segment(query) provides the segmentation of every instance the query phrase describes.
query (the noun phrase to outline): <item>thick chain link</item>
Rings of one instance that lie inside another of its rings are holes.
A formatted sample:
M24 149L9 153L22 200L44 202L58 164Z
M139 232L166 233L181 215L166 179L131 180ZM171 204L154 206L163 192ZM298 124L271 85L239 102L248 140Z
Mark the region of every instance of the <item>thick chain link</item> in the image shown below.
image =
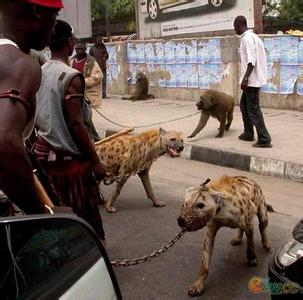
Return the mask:
M177 234L176 237L171 240L164 246L160 248L160 249L153 252L149 255L144 256L140 258L127 260L117 260L111 261L111 264L116 267L121 267L121 266L125 267L133 265L136 265L150 260L164 253L176 243L182 236L185 232L183 229L182 231Z
M114 121L110 119L103 114L96 108L94 108L97 113L105 119L111 123L120 127L129 128L129 127L138 128L142 128L154 126L163 124L179 120L191 117L195 115L200 114L200 112L199 111L194 113L168 120L164 121L162 121L154 123L150 123L145 125L135 126L124 125Z

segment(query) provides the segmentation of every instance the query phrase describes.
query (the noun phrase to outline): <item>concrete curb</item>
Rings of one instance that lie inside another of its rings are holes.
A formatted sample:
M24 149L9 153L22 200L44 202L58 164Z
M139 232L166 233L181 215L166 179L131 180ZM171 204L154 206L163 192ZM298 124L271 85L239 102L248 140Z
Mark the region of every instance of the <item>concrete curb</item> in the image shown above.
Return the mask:
M303 165L298 164L291 162L286 162L274 159L262 157L257 157L244 154L217 149L194 145L186 143L181 158L186 159L193 160L233 168L258 174L277 177L303 183ZM117 132L116 130L107 129L99 133L101 138L109 136Z

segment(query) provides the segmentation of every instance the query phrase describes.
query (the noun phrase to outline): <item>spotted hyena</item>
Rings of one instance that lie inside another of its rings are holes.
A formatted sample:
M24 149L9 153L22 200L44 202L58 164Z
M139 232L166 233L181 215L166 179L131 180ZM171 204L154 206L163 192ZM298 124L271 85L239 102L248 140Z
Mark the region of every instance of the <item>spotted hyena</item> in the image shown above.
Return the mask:
M216 234L220 227L226 226L233 228L238 228L238 234L231 242L232 245L236 245L241 244L243 232L245 232L247 239L247 264L254 267L257 263L254 245L254 228L253 219L256 214L258 216L260 232L263 246L266 251L270 251L270 244L266 228L268 224L267 210L272 210L271 206L267 205L260 186L249 178L241 176L224 176L212 181L207 180L202 186L189 188L186 192L185 200L178 218L178 223L181 228L187 231L196 231L206 226L205 234L203 244L202 258L198 278L188 290L189 296L195 296L199 295L203 292L209 269L209 264L213 249Z
M116 212L116 209L113 205L120 193L122 188L132 173L137 172L143 184L148 198L153 202L153 206L157 207L161 207L165 206L165 203L156 199L150 180L149 175L150 168L152 163L157 157L167 153L172 157L178 157L183 149L183 140L180 132L172 131L166 131L161 128L159 129L152 129L136 135L128 134L115 138L96 147L96 151L100 160L109 174L113 176L122 175L118 182L115 190L111 198L107 203L106 208L108 212Z

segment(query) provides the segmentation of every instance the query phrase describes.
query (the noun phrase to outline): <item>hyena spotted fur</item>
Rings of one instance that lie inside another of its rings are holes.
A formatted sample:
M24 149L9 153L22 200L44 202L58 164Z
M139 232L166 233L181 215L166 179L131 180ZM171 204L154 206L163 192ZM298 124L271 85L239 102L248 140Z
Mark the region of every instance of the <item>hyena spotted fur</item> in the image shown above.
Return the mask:
M200 186L189 188L186 192L185 200L181 209L178 219L178 223L181 228L187 231L196 231L206 226L206 229L203 242L201 263L198 277L188 291L189 296L198 296L203 292L205 284L209 271L209 265L214 245L215 236L219 229L224 226L234 228L238 228L238 234L231 242L232 245L236 245L241 244L243 233L245 232L247 239L247 264L254 267L257 263L254 244L254 228L253 219L256 214L259 221L259 230L263 247L267 252L270 251L270 243L267 232L268 220L267 211L273 211L271 206L267 205L264 196L260 187L255 181L243 176L223 176L215 180L211 181L208 180Z
M182 136L180 132L172 131L166 131L161 128L159 129L153 129L137 134L126 134L113 139L109 141L96 146L96 151L99 158L108 173L113 176L118 176L123 175L117 183L116 189L111 198L107 203L106 208L108 212L117 212L116 208L113 206L124 185L133 172L137 172L137 173L141 180L149 199L153 202L153 206L157 207L161 207L165 206L165 203L156 199L150 180L149 173L152 162L160 156L166 153L171 157L179 157L184 146Z

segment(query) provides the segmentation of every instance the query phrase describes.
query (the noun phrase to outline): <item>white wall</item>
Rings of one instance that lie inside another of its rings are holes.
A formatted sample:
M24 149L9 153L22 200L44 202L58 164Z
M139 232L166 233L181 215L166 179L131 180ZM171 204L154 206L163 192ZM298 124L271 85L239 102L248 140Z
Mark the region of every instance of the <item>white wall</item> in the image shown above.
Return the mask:
M75 30L75 36L78 38L82 38L91 37L92 35L91 9L91 0L63 0L64 4L64 8L60 10L58 19L64 20L71 24Z

